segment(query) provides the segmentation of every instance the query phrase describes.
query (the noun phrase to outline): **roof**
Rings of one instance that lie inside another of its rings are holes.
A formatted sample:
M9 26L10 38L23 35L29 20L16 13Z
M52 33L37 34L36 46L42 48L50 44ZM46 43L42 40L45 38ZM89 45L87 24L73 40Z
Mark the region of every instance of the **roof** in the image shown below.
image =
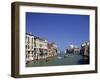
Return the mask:
M42 38L41 38L32 34L33 33L26 33L26 35L34 36L34 39L38 39L43 41L47 40Z

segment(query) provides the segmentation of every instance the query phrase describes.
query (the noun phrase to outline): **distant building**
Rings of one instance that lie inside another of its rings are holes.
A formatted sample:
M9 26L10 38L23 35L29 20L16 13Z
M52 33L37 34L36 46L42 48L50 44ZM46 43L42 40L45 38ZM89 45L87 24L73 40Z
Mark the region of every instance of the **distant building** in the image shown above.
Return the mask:
M70 46L64 51L67 53L74 53L72 54L76 53L80 53L80 48L77 47L77 45L70 44L72 45L68 45Z
M81 47L80 53L82 56L85 64L89 64L89 60L90 50L89 52L90 48L90 43L88 42L86 42L82 44Z
M89 57L89 51L90 43L88 42L86 42L82 44L81 47L81 54L86 57Z
M80 51L80 48L74 48L74 51L73 49L74 53L78 53L79 55Z
M69 46L70 49L73 49L74 47L73 43L72 45L71 43Z
M58 52L57 47L57 45L53 43L48 43L48 56L51 57L49 56L53 56L57 55L57 50Z

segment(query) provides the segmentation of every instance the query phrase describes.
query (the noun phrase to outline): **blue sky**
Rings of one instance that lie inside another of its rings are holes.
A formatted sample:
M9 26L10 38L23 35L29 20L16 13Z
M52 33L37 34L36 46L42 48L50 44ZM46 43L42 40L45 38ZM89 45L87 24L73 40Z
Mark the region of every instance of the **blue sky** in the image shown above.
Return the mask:
M84 42L87 41L89 41L89 15L79 15L63 14L58 14L42 13L36 13L26 12L26 32L30 33L28 32L30 32L34 35L39 36L39 37L47 39L50 42L55 42L60 49L61 50L63 50L71 44L71 43L79 46Z

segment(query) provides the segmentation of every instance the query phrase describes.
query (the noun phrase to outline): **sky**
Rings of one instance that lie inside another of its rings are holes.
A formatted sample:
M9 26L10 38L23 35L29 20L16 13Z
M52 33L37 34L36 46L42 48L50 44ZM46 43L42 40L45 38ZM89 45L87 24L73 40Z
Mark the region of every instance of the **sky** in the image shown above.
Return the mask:
M67 14L59 14L43 13L38 13L26 12L26 32L29 33L31 32L32 34L48 40L49 42L53 42L57 45L59 49L63 51L65 49L71 44L77 45L79 48L81 45L81 44L87 41L89 41L89 15L83 15Z

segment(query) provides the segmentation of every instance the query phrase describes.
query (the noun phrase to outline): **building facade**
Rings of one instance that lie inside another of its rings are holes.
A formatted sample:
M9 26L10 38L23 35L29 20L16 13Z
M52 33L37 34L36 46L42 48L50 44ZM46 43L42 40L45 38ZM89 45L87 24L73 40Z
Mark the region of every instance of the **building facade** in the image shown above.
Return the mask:
M70 44L72 45L68 45L70 46L64 51L67 53L71 53L75 54L78 53L79 55L80 51L80 48L76 47L78 46L76 45Z
M79 54L80 52L80 48L74 48L74 52L75 54Z
M34 41L34 36L30 34L28 34L27 32L25 41L25 45L26 55L25 53L26 57L26 62L31 61L29 60L33 60L34 52L34 43L33 45Z
M26 52L25 56L26 54L26 63L31 61L34 60L46 59L46 58L57 55L57 45L53 43L47 43L49 42L45 39L43 39L39 37L35 36L30 33L26 33L25 47Z
M81 54L86 57L89 57L89 51L90 43L88 42L86 42L82 44L81 47Z
M81 45L81 49L80 53L82 56L85 64L89 64L90 62L90 43L88 42L86 42Z
M35 36L34 39L34 52L36 57L34 58L38 59L36 60L46 58L48 51L47 53L48 49L47 47L48 41L44 39L42 39L40 38Z
M58 51L57 49L57 45L54 43L48 43L48 55L49 57L57 55Z

